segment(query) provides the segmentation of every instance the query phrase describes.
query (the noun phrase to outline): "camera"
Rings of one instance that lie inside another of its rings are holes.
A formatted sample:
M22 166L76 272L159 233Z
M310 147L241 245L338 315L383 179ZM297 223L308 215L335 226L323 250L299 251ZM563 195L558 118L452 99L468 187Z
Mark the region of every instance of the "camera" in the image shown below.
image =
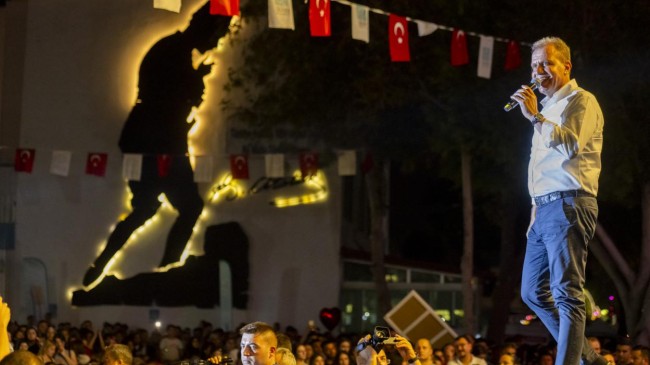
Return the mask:
M357 351L361 351L369 345L373 347L377 351L381 347L385 345L392 345L397 344L397 339L391 336L390 328L381 326L376 326L373 331L369 340L360 342L357 346Z

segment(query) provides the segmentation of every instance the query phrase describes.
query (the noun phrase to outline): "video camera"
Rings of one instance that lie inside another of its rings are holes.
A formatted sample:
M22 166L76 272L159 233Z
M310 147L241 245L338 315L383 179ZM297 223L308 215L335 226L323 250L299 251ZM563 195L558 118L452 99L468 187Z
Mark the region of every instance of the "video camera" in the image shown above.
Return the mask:
M224 355L219 363L215 363L211 361L200 359L196 359L184 360L174 363L174 365L229 365L233 363L235 361L229 357Z
M365 349L369 345L373 347L377 352L383 345L393 345L397 344L397 339L391 335L390 329L388 327L376 326L374 329L370 339L367 341L363 341L358 344L356 348L357 351L361 351Z

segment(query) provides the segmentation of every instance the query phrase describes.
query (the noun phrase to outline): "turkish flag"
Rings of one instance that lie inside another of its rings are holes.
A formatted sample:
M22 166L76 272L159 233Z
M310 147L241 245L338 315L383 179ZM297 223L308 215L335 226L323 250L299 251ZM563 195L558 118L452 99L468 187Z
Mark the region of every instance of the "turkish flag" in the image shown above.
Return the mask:
M331 35L331 23L330 10L331 0L310 0L309 12L310 30L312 37L326 37Z
M25 149L19 148L16 149L15 160L14 168L16 172L21 172L32 173L33 167L35 156L35 149Z
M521 57L519 45L517 42L511 40L508 42L505 62L504 69L508 71L520 67L521 63Z
M465 32L461 30L454 29L452 34L451 47L451 66L460 66L465 65L469 63L469 59Z
M210 14L215 15L219 15L232 16L240 14L239 5L239 0L210 0Z
M410 55L408 31L408 24L406 18L391 14L389 16L389 41L391 61L396 62L406 62L410 61Z
M107 163L107 153L89 153L87 157L86 167L85 172L89 175L93 175L102 177L105 176L106 169Z
M164 177L168 176L170 168L171 162L171 158L169 154L158 154L157 157L157 168L158 176L160 177Z
M247 155L243 155L239 154L240 155L230 155L230 164L232 177L235 179L249 179L248 159Z
M318 154L309 152L311 153L304 152L306 153L300 153L299 157L299 161L301 173L303 178L314 175L317 173L319 166L318 158Z

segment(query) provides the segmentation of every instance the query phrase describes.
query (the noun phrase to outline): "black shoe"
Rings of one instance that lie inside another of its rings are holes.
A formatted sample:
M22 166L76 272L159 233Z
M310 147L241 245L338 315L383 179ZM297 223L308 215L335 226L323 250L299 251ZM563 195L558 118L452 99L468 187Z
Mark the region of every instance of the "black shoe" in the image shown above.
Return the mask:
M94 265L91 265L85 274L82 282L84 286L87 286L91 284L99 278L103 272L103 267L98 267Z

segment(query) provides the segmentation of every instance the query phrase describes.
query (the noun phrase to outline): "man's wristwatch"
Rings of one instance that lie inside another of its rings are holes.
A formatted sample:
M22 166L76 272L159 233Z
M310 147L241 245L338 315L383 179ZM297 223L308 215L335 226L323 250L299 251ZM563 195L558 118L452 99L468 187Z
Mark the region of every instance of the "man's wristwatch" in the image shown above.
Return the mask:
M407 363L412 364L419 360L419 359L417 356L413 358L407 360Z
M545 117L540 113L536 113L531 120L531 124L534 126L535 124L544 122L545 121Z

